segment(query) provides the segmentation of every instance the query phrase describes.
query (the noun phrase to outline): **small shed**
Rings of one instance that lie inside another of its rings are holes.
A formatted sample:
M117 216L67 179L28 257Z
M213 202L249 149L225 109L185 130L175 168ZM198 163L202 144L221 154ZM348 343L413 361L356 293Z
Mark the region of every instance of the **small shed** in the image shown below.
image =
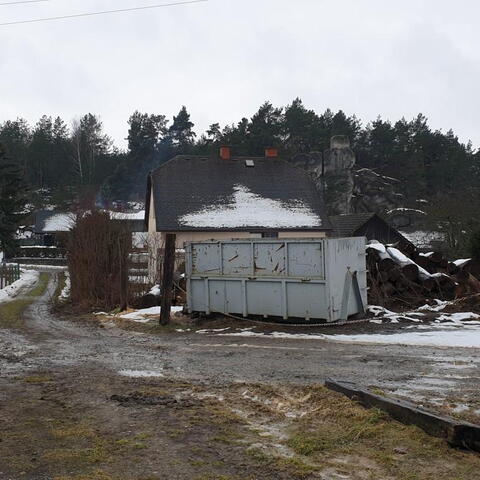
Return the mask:
M376 213L357 213L355 214L348 214L328 217L333 228L332 235L336 237L365 237L369 240L376 240L385 244L400 243L406 245L412 243L396 229Z
M65 244L66 234L71 230L75 223L76 218L75 214L68 212L64 212L52 210L44 210L36 213L35 218L35 223L34 232L36 244L40 246L56 246L60 243Z

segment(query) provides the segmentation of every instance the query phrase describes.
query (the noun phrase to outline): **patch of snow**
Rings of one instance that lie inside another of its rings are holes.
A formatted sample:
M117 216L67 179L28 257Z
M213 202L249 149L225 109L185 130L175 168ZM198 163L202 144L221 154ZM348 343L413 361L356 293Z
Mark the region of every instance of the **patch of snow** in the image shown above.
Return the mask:
M458 313L444 314L440 316L439 316L437 320L440 321L449 321L456 322L454 323L461 322L460 323L465 320L476 319L480 318L480 315L476 314L472 312L456 312ZM474 322L468 322L471 324Z
M224 204L208 207L198 212L185 215L178 219L179 223L186 226L195 227L233 228L244 227L287 228L314 227L321 227L322 221L308 206L298 201L293 200L288 203L262 197L252 192L246 187L242 185L236 185L232 195Z
M410 232L400 231L400 233L418 248L431 248L431 242L441 242L445 240L445 234L435 231L429 231L417 230L419 231Z
M61 292L59 296L59 300L62 301L63 301L67 300L70 296L71 282L70 277L68 273L66 273L65 284L65 285Z
M75 223L75 215L71 213L56 213L46 219L44 225L42 229L43 232L67 232L71 230Z
M387 319L390 320L390 323L399 323L399 319L408 320L414 322L419 322L419 319L413 318L411 317L419 316L423 316L424 314L420 312L411 311L402 313L393 312L381 306L369 305L367 308L367 313L370 313L377 317L381 316L383 318L374 320L370 320L371 323L376 323L380 324L383 323L383 319Z
M156 306L152 307L135 311L127 314L121 315L119 318L135 321L141 323L146 323L151 319L147 316L159 316L161 311L161 306ZM171 312L174 313L183 311L183 306L171 306Z
M399 207L388 211L387 213L388 215L393 214L397 212L418 213L416 214L427 215L426 212L418 209L415 209L403 207Z
M204 334L213 333L222 332L230 329L227 327L228 328L211 329L207 329L197 330L197 332L195 333Z
M381 253L387 253L386 246L378 242L373 242L366 245L367 250L369 248L375 249Z
M145 218L145 210L143 210L138 212L132 213L119 212L111 211L107 212L110 214L110 218L117 220L144 220Z
M467 258L469 259L460 259L456 260L453 262L457 267L461 268L469 262L471 261L471 258Z
M165 376L161 373L157 371L145 370L137 370L123 369L125 370L120 370L118 373L123 376L138 378L162 377Z
M337 341L347 343L382 344L414 345L419 346L449 347L480 348L480 328L475 331L464 329L459 330L435 331L410 331L407 333L385 334L369 334L347 335L334 335L328 336L328 340Z
M436 305L434 306L426 304L418 308L417 310L422 311L427 311L438 312L444 309L450 304L453 302L448 301L444 301L436 299L435 298Z
M149 294L156 296L160 296L161 291L160 290L160 285L154 285L149 292Z
M11 300L15 298L22 290L26 289L30 289L37 283L39 276L39 272L32 270L23 270L22 268L20 279L8 286L0 290L0 302L6 302Z

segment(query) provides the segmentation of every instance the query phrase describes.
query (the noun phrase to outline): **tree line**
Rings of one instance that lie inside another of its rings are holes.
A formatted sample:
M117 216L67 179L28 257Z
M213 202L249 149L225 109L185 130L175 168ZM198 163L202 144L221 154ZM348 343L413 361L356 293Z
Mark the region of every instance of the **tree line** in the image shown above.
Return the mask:
M328 149L332 135L347 135L357 155L358 168L372 168L378 173L400 179L399 188L411 206L419 198L428 199L435 208L434 221L454 222L460 234L469 223L468 232L479 227L468 212L480 205L480 153L474 150L471 143L462 143L452 130L444 132L430 128L426 116L419 114L411 120L401 119L394 122L380 118L364 125L356 116L328 109L322 113L308 109L298 97L285 107L277 107L266 101L253 116L225 126L215 123L199 136L195 133L194 124L185 106L171 119L159 113L134 112L128 120L128 147L124 150L118 149L107 134L99 116L89 113L69 124L64 119L42 116L34 126L21 118L0 122L0 204L0 225L7 223L8 210L13 211L9 192L14 190L19 192L38 208L47 201L56 205L69 204L88 192L103 202L119 199L143 200L148 172L178 154L216 154L220 145L231 145L237 155L262 155L266 146L277 146L283 156L290 157L296 154ZM472 208L447 207L450 205L467 205ZM16 204L16 210L23 210Z
M285 107L276 107L268 102L264 103L250 119L243 118L236 123L224 126L214 122L201 136L197 137L190 115L184 106L172 120L161 114L134 112L128 120L128 146L126 151L117 148L105 131L99 116L89 113L69 125L62 119L43 116L33 127L21 118L0 123L0 140L10 159L23 170L25 182L34 190L45 189L77 192L88 188L101 191L105 199L134 197L143 198L145 178L149 171L179 153L213 155L221 144L230 144L238 155L262 155L265 146L277 146L284 156L327 150L332 135L348 135L357 156L358 167L374 168L377 172L400 179L403 191L407 198L418 196L427 197L474 188L479 184L479 153L474 151L470 143L462 143L451 130L444 132L430 128L426 117L421 114L411 120L401 119L393 123L379 118L363 126L357 116L328 110L320 114L305 107L300 99L296 99Z

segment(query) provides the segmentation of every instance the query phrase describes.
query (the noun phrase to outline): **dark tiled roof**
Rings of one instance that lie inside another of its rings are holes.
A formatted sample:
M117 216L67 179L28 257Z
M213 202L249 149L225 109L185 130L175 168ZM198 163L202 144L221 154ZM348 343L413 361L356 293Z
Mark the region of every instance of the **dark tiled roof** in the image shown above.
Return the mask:
M148 219L150 203L150 185L153 187L157 231L186 231L203 230L230 231L251 230L255 231L270 230L299 230L312 231L331 230L325 211L324 203L313 181L306 172L279 158L249 157L234 157L229 160L213 157L180 155L162 165L150 174L148 182L146 219ZM254 196L277 201L283 206L300 205L306 207L318 221L315 225L301 226L296 225L292 228L277 228L255 225L237 225L219 226L214 220L208 225L199 226L185 223L182 217L210 209L221 208L230 204L232 197L239 186ZM246 160L253 160L254 167L246 167Z
M358 229L367 222L373 217L375 216L375 213L357 213L355 214L347 214L343 215L331 216L329 218L331 224L334 232L336 236L343 237L347 237L353 235L356 231Z

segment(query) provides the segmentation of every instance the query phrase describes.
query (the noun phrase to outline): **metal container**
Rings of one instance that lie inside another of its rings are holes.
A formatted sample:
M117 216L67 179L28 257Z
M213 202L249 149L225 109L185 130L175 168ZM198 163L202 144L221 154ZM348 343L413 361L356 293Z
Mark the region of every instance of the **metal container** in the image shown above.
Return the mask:
M189 312L218 313L247 316L277 317L285 319L301 318L308 321L322 319L330 322L345 320L352 315L364 313L367 299L365 237L327 239L264 239L190 242L186 246L187 307Z

